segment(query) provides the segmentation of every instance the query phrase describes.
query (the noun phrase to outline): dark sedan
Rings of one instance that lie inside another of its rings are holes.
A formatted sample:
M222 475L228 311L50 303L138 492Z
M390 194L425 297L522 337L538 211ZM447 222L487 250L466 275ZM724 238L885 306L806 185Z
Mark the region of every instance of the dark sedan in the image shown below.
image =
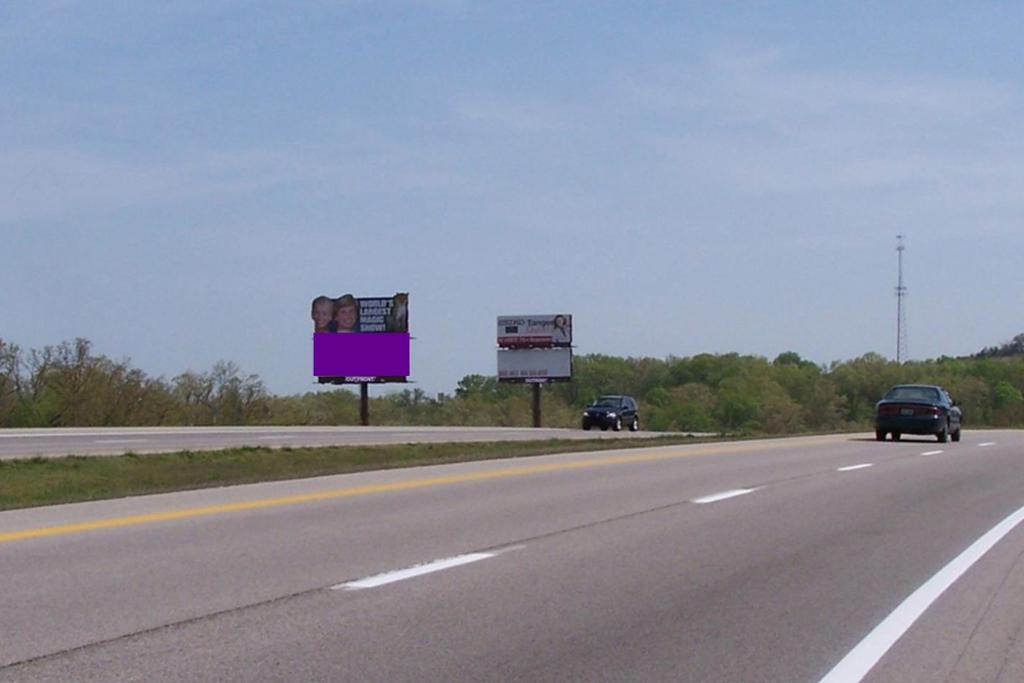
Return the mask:
M950 439L955 442L961 441L961 410L942 387L934 385L898 385L891 388L876 405L875 414L875 438L880 441L885 440L887 434L891 434L894 441L900 440L902 434L935 435L940 443Z

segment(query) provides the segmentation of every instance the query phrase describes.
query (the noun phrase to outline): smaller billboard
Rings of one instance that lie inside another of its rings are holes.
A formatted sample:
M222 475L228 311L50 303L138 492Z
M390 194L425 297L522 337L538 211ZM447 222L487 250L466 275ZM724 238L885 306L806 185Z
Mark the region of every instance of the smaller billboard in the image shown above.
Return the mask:
M501 316L497 317L497 346L507 348L572 346L572 316L568 314L545 314L543 315Z
M570 348L536 348L534 349L501 349L497 351L498 380L504 382L526 382L567 381L572 377L572 353Z

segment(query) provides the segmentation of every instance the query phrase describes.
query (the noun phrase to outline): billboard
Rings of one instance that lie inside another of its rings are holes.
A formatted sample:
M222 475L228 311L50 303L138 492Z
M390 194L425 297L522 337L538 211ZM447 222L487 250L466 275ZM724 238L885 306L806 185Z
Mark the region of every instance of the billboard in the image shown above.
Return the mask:
M567 314L544 315L502 316L497 317L497 343L501 348L532 347L572 346L572 316Z
M334 298L326 296L318 296L312 301L311 314L315 333L355 333L408 332L408 293L397 293L391 297L356 298L351 293Z
M532 382L565 381L570 379L572 373L571 348L537 348L535 349L501 349L497 350L498 380L505 382Z
M408 293L397 293L390 297L375 297L357 298L349 293L338 297L318 296L311 303L311 317L314 325L313 344L313 373L321 382L354 383L405 382L410 373L410 336L408 332Z

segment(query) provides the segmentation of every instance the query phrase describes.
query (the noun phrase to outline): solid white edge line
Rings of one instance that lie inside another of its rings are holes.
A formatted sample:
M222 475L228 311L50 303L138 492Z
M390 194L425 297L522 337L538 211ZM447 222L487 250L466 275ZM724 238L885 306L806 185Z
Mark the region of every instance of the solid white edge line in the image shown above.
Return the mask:
M141 438L135 439L128 438L122 439L118 439L108 439L94 440L93 443L96 444L115 444L138 443L144 443L148 441L148 439Z
M935 450L933 451L923 452L919 455L924 456L930 456L940 454L944 452L943 450Z
M690 502L697 504L704 504L711 503L751 493L757 490L757 488L750 488L748 489L736 489L722 492L694 499Z
M841 472L845 472L857 470L872 467L874 463L864 463L860 464L838 468L837 471Z
M330 590L338 590L342 589L355 590L375 587L467 564L494 557L497 553L474 553L435 561L405 569L381 574L355 581L339 584L331 587Z
M950 586L989 550L1005 536L1024 520L1024 507L1022 507L994 527L971 545L907 598L877 626L827 674L821 679L819 683L855 683L860 681L924 612Z

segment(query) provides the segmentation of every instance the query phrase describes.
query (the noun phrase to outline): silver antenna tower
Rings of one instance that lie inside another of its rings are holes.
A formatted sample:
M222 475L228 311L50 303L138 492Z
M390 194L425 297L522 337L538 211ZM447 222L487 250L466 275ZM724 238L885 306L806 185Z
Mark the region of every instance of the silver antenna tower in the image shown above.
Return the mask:
M897 345L896 360L898 364L906 360L907 352L907 334L905 304L904 300L907 293L907 288L904 284L903 275L903 253L905 249L903 242L904 235L897 235L898 271L898 283L896 288L897 304Z

